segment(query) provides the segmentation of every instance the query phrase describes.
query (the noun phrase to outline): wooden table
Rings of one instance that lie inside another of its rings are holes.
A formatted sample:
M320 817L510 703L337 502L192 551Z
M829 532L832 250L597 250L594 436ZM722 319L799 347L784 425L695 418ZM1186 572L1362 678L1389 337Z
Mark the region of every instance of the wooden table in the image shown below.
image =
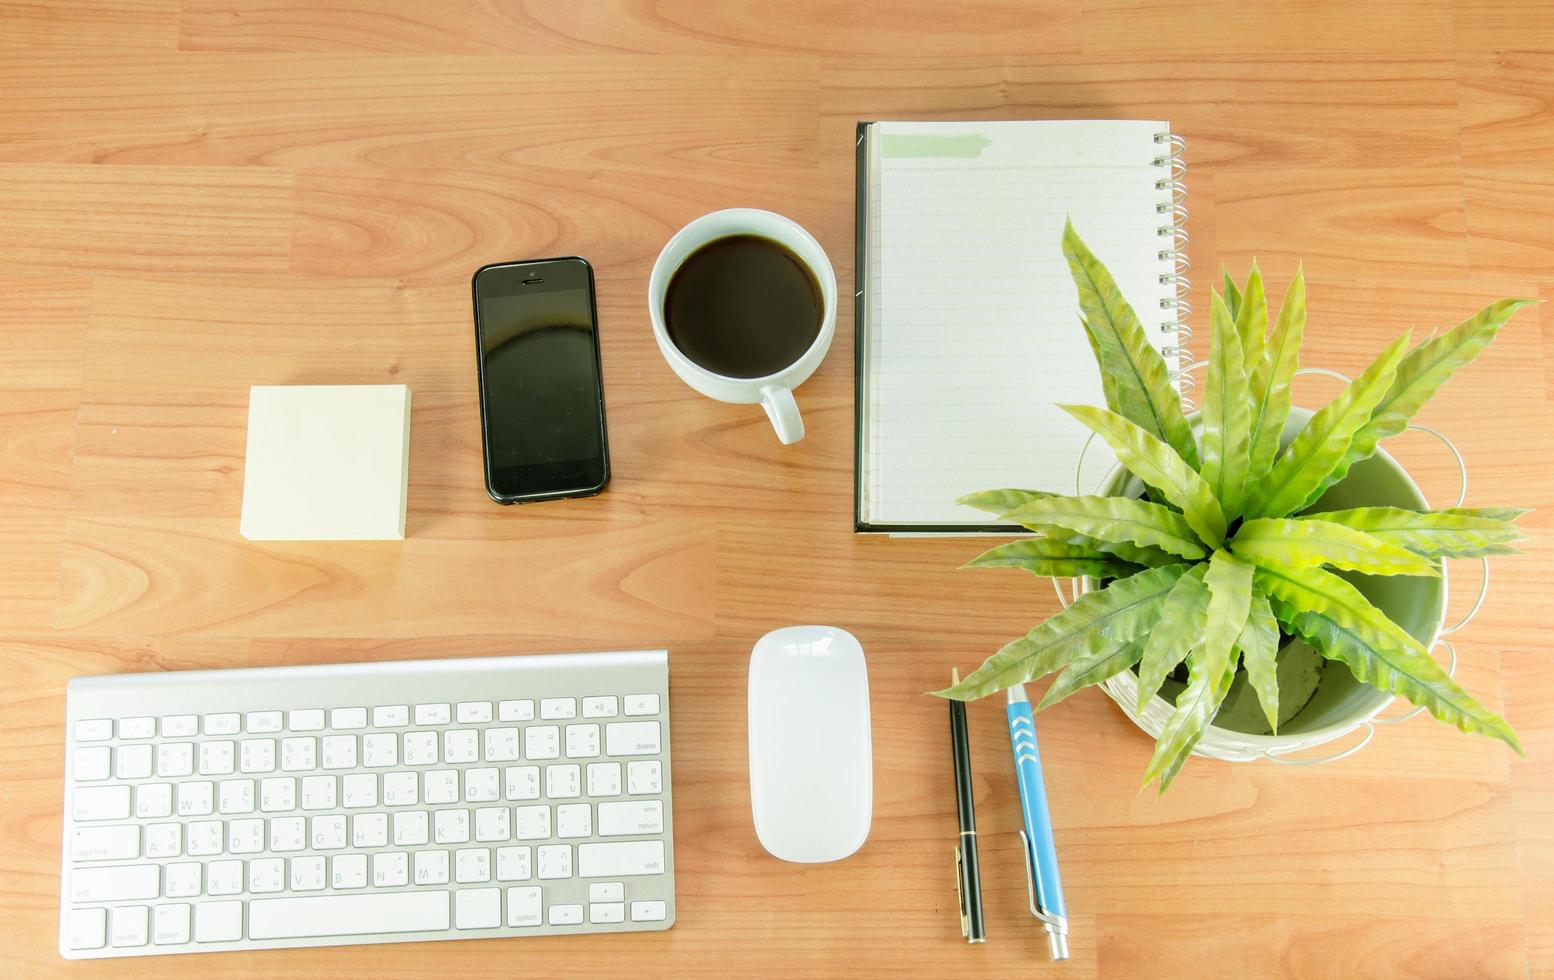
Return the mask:
M0 826L0 973L138 976L705 975L1379 976L1554 976L1554 701L1548 585L1554 566L1554 318L1533 309L1424 413L1467 449L1472 502L1535 505L1528 556L1500 562L1488 605L1460 642L1462 682L1519 727L1528 758L1424 719L1405 723L1344 762L1307 769L1194 761L1165 798L1137 791L1151 743L1094 690L1041 716L1043 746L1073 924L1073 962L1054 968L1025 905L1002 711L988 703L971 711L990 943L970 949L957 937L945 707L921 695L1054 610L1050 588L1014 573L955 571L978 543L858 538L851 530L853 327L844 309L830 358L799 394L810 436L782 448L759 410L703 400L676 379L653 347L643 298L652 257L674 229L705 210L746 204L791 214L827 246L845 292L853 280L853 127L858 118L1165 117L1187 138L1196 306L1218 267L1260 259L1277 293L1303 258L1312 296L1308 362L1351 371L1399 331L1447 326L1498 295L1554 296L1554 7L1504 0L1157 4L1133 0L1009 0L993 3L397 2L393 0L0 0L0 670L0 769L8 777ZM67 965L56 953L64 684L77 674L663 645L673 660L679 925L661 936L386 946ZM597 270L615 483L598 499L501 509L482 492L468 276L488 261L565 253L588 256ZM761 632L793 622L835 623L860 637L873 667L877 805L871 838L860 854L836 866L784 866L759 849L748 813L744 736L745 658ZM408 383L414 394L408 540L402 543L256 546L237 536L249 384ZM1392 444L1436 499L1453 492L1450 466L1426 438ZM1452 607L1460 612L1478 573L1465 562ZM1309 405L1333 391L1315 382L1297 395Z

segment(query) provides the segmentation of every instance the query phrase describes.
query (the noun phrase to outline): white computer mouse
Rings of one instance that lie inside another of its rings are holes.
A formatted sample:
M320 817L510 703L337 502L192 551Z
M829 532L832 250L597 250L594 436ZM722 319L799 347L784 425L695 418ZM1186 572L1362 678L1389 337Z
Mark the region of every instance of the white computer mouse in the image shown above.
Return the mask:
M809 863L835 861L856 852L867 839L872 816L872 745L868 681L862 647L849 632L831 627L814 625L782 628L766 634L755 645L750 661L748 696L751 799L755 830L762 845L774 856L787 861Z

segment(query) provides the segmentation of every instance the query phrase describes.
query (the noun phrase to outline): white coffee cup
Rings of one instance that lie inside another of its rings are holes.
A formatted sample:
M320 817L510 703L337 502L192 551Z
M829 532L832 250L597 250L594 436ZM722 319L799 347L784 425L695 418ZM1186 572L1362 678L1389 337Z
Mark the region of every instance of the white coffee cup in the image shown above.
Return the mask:
M794 221L774 213L758 209L740 208L711 212L690 222L671 238L660 253L650 275L648 300L651 323L659 348L673 370L690 387L711 398L729 403L762 404L782 444L791 444L803 438L805 430L792 391L811 376L825 357L834 336L837 298L835 274L830 261L816 239ZM699 248L715 240L735 235L754 235L780 242L806 264L821 287L823 310L818 336L800 357L779 371L759 378L735 378L715 373L695 363L675 346L669 335L663 310L670 280L686 259Z

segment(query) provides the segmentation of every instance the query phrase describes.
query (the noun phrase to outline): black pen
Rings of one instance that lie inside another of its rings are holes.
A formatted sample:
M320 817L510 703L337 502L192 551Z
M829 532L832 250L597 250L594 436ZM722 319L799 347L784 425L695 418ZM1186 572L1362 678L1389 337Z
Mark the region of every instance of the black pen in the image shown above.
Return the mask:
M950 700L950 727L952 744L959 834L955 855L957 889L962 933L970 943L983 943L985 939L981 894L966 713L964 701ZM958 671L952 670L952 683L959 683Z

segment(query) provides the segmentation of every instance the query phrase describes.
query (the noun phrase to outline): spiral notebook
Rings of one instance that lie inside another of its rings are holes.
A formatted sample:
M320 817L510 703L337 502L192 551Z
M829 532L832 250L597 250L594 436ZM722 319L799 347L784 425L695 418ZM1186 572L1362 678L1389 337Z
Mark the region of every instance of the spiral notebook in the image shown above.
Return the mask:
M855 516L859 532L922 533L1007 532L1020 529L988 523L988 515L955 503L966 492L1003 487L1090 492L1116 460L1102 443L1087 446L1089 432L1054 406L1058 403L1105 404L1099 374L1079 320L1077 295L1060 244L1066 218L1110 269L1171 367L1187 364L1185 220L1182 143L1163 121L969 121L965 122L865 122L857 128L857 440Z

